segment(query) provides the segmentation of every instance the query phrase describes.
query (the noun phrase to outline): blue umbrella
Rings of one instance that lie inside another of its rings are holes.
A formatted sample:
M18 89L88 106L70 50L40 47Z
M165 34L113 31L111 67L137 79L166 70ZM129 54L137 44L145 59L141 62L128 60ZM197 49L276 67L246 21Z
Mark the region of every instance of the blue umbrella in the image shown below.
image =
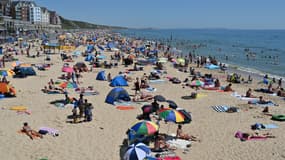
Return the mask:
M128 147L127 151L124 156L124 160L143 160L148 156L150 155L151 149L150 151L149 147L142 143L137 143L139 144L133 144Z

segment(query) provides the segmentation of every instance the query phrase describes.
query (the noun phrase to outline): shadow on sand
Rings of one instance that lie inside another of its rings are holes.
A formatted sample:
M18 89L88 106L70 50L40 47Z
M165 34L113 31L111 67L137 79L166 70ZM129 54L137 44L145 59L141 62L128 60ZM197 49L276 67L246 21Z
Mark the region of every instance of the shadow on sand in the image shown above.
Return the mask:
M128 147L128 139L124 139L121 145L120 146L120 159L123 160L124 160L124 155Z

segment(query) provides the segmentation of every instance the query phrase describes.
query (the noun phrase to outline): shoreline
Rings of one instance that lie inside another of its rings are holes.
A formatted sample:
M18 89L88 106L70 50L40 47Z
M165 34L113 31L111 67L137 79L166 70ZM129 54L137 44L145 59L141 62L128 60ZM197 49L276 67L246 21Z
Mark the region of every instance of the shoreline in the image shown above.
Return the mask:
M247 64L247 66L240 64L234 64L228 61L227 61L220 59L221 54L216 56L220 58L216 58L224 63L229 64L229 66L236 68L239 70L254 74L257 74L263 76L266 74L273 78L274 77L277 79L282 78L284 81L285 77L284 72L282 75L282 71L279 71L280 70L279 68L278 73L276 74L266 71L261 71L263 70L259 68L261 64L257 65L259 66L251 67L247 67L251 64ZM149 32L151 33L146 32L146 34L144 37L147 41L148 37L151 37L150 40L160 41L164 43L170 43L171 36L170 38L162 35L159 35L162 33L158 32ZM117 32L121 34L127 35L127 37L131 37L132 38L137 37L135 38L140 38L143 37L139 34L145 33L141 30L138 30L138 32L132 32L133 30L131 29L129 29L122 32L118 31ZM181 41L181 43L193 42L191 38L189 40L187 37L183 37L183 38L177 41L177 42ZM190 51L193 50L189 48L187 49L181 46L179 46L183 48L177 48L184 51L183 55L187 55L190 49ZM278 55L283 53L284 49L281 49L280 53L278 51ZM212 54L200 54L206 56L212 55L213 56ZM198 38L197 42L198 41L203 41L203 40ZM155 34L158 37L156 38L155 39ZM172 36L172 32L168 34L170 35L171 34ZM162 41L161 41L161 37L164 40ZM175 46L171 46L173 47L177 47L176 44ZM178 32L177 32L177 34L182 34ZM241 49L245 47L247 46L243 46ZM185 43L185 45L189 47L189 45L186 45ZM174 32L175 32L175 28L173 31ZM274 50L274 45L273 48L272 50ZM206 51L209 52L213 52L211 51ZM208 39L204 39L204 41L206 40ZM178 31L180 31L179 28ZM192 29L189 30L192 31ZM203 31L203 29L200 30ZM219 41L221 40L219 39L218 39ZM192 44L195 45L195 44L196 43ZM209 29L212 30L214 29ZM161 30L156 30L159 31ZM231 44L234 45L236 44Z

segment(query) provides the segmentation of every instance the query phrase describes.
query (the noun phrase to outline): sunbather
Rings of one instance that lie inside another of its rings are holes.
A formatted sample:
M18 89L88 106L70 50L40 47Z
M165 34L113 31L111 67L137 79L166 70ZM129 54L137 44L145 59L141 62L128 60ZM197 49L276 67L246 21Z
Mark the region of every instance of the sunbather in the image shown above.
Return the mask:
M233 92L235 91L231 88L232 84L231 83L227 85L224 90L226 92Z
M133 99L134 102L141 101L148 101L153 99L153 95L149 94L147 94L144 92L140 92L140 94L136 95Z
M176 136L178 138L187 140L196 141L200 141L197 137L193 136L183 133L182 129L182 125L178 125Z
M26 133L33 141L33 136L37 136L41 138L43 138L43 136L39 133L36 131L31 129L31 127L27 124L29 123L25 122L23 127L22 130L25 134Z
M258 132L252 133L243 133L239 131L237 132L236 132L235 136L236 138L240 138L240 140L244 141L253 139L257 139L272 138L277 138L270 133L265 133L260 135Z

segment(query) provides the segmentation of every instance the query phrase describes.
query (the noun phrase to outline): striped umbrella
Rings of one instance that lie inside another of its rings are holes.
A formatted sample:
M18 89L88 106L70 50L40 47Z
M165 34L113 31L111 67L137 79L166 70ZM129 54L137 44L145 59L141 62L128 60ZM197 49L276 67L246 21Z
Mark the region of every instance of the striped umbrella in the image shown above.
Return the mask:
M127 151L124 156L124 160L143 160L148 156L150 155L151 151L149 148L149 147L142 143L137 143L139 144L133 144L128 147Z
M159 128L158 125L153 122L149 121L141 121L137 123L130 128L132 129L130 129L134 136L135 135L151 135L157 132Z
M164 120L169 121L176 123L184 122L185 120L185 119L184 115L177 111L169 108L167 108L159 110L159 116L164 119Z

